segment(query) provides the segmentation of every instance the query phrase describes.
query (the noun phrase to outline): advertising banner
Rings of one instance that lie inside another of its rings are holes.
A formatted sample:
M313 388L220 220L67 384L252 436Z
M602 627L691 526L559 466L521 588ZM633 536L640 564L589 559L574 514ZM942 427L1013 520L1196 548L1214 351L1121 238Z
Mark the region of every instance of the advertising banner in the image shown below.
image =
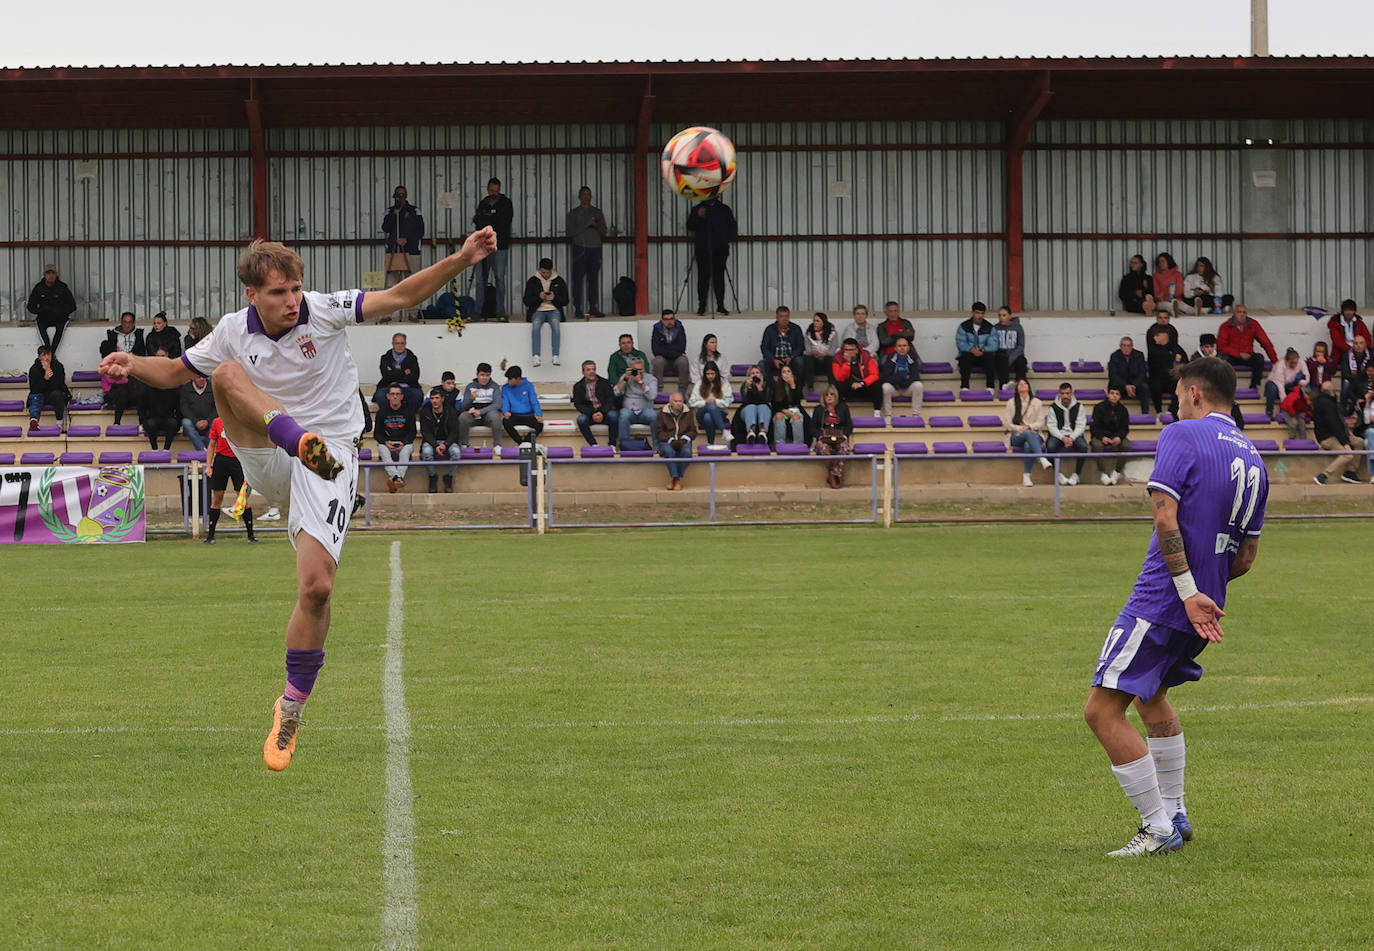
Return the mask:
M130 465L98 468L80 466L0 467L0 544L103 544L146 541L143 467Z

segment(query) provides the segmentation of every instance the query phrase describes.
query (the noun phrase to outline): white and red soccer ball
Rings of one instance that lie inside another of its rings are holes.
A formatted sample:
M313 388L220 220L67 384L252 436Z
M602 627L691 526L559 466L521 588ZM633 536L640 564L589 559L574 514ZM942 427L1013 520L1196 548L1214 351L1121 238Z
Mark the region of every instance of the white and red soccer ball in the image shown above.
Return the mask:
M736 174L736 156L734 146L730 139L718 130L708 127L692 127L683 130L672 137L664 148L661 158L661 169L664 180L675 193L682 197L694 200L704 200L718 196L730 186Z

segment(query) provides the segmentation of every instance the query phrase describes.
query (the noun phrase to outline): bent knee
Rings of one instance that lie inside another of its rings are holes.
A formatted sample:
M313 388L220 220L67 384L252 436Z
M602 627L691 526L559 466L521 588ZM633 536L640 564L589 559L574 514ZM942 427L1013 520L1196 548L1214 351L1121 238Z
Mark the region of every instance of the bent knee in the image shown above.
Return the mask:
M321 609L328 605L332 595L333 579L326 574L322 572L311 574L301 578L298 587L298 596L303 606L314 609Z

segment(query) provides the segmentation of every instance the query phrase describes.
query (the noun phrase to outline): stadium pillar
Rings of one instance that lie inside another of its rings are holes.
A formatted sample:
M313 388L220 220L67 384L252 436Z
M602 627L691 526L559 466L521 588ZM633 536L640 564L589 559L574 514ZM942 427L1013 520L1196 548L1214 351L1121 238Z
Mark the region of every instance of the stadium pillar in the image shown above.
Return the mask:
M1023 224L1023 160L1024 148L1033 124L1053 94L1050 88L1050 71L1041 71L1035 75L1020 104L1009 119L1005 144L1006 205L1005 210L1006 244L1006 284L1008 292L1008 304L1014 313L1024 309L1023 281L1024 277Z
M649 184L648 168L649 138L654 106L652 79L651 75L646 77L637 120L634 159L634 278L636 286L636 314L649 314L649 261L648 240L649 218L648 200Z
M255 84L250 80L249 97L244 103L250 138L252 194L252 222L254 238L266 240L268 211L267 188L267 165L265 147L265 140L261 118L260 104L256 96Z

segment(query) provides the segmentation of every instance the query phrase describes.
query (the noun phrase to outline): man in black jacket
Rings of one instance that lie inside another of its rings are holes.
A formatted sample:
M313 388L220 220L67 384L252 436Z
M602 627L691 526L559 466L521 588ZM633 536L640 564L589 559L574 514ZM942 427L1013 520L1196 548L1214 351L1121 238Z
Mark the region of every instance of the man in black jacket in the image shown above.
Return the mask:
M35 316L38 329L43 342L55 355L67 322L76 309L74 298L68 286L59 279L55 264L47 264L44 268L42 278L32 289L25 308ZM50 340L49 329L53 332Z
M1315 477L1313 481L1324 485L1339 469L1342 482L1358 484L1359 480L1356 471L1358 457L1352 450L1350 434L1336 397L1336 386L1333 380L1324 381L1313 401L1313 417L1315 436L1320 448L1327 451L1344 451L1349 454L1335 457L1329 466Z
M121 314L118 328L106 331L106 340L101 344L100 351L101 358L115 352L124 352L139 356L147 356L148 352L144 338L144 330L135 326L135 314L127 311Z
M492 227L497 237L497 250L481 262L475 299L476 308L479 314L483 312L486 290L489 281L495 283L495 313L505 317L505 292L507 265L511 241L513 217L513 205L510 199L501 192L501 179L492 177L487 184L487 195L482 199L472 220L478 230L488 226Z
M551 329L552 361L554 365L560 365L560 328L569 299L567 283L554 269L552 259L546 257L539 260L537 270L527 281L522 298L531 327L531 349L533 366L541 366L541 327L547 322Z
M381 355L379 362L380 379L372 401L380 407L386 406L387 389L393 385L401 386L406 408L414 414L425 399L419 384L419 368L417 356L407 348L407 336L397 332L392 339L392 349Z
M408 462L413 455L414 443L417 434L415 413L406 407L403 387L394 383L385 391L387 403L376 412L373 436L376 441L380 460L387 464L385 470L388 474L388 491L393 494L406 484L405 475L408 467L395 464Z
M1125 453L1133 450L1127 436L1130 426L1129 410L1121 403L1122 393L1118 386L1108 386L1107 399L1094 406L1090 422L1091 449L1095 453ZM1097 459L1102 485L1115 485L1120 481L1124 473L1126 461L1122 455L1112 455L1109 460Z
M614 444L618 431L618 415L613 388L607 379L598 375L595 361L587 360L582 363L582 378L573 386L571 399L578 413L577 425L588 445L598 445L591 429L591 425L607 425L608 444Z
M428 403L420 410L418 420L421 439L421 456L423 461L432 463L435 459L457 461L460 457L458 413L445 402L445 391L439 386L431 390ZM428 467L428 493L438 492L438 468L432 464ZM453 471L449 468L444 476L444 492L453 492Z
M1134 349L1132 338L1122 337L1120 343L1120 348L1110 356L1108 363L1108 383L1119 387L1125 397L1138 399L1142 413L1150 413L1151 395L1148 376L1148 366L1144 355Z
M404 268L386 266L385 287L389 288L422 269L421 246L425 231L424 220L415 207L408 202L408 191L404 185L397 185L393 191L393 204L385 213L381 230L386 235L385 252L388 264L403 263L389 256L396 254L404 255Z
M718 315L727 316L724 291L726 267L730 246L738 237L737 222L730 208L718 199L714 197L695 206L689 214L686 228L694 236L695 264L698 274L698 316L705 316L709 289L714 289Z

